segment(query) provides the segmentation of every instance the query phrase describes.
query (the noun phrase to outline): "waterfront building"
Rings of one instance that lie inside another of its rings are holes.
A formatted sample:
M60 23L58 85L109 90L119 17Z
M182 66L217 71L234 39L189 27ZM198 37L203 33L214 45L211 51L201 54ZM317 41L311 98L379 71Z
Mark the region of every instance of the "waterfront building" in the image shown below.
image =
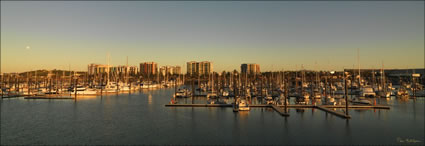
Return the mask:
M212 73L213 70L212 63L207 61L200 62L190 61L192 62L187 62L187 74L192 75L204 75Z
M120 65L122 66L113 67L112 71L113 70L114 72L112 73L123 75L127 75L131 76L135 75L139 73L139 71L137 67L138 66L128 66Z
M100 74L107 73L107 72L112 75L112 74L116 74L116 75L120 74L124 75L128 74L129 75L134 75L138 74L139 70L138 70L137 66L125 66L123 65L119 66L115 66L99 64L93 64L93 63L88 65L88 75L96 75Z
M111 66L109 65L96 64L92 63L93 64L89 64L88 67L88 75L96 75L105 73L110 72L111 68Z
M164 77L167 74L172 75L181 74L181 67L179 66L161 66L159 70L159 73L163 75Z
M260 70L260 65L258 64L241 64L241 73L243 74L247 74L252 75L261 73Z
M173 74L178 75L182 74L181 73L181 67L179 66L174 66L173 70Z
M156 74L158 70L157 65L157 63L153 62L143 62L145 63L140 63L140 72L141 74L146 76L149 75L154 75Z

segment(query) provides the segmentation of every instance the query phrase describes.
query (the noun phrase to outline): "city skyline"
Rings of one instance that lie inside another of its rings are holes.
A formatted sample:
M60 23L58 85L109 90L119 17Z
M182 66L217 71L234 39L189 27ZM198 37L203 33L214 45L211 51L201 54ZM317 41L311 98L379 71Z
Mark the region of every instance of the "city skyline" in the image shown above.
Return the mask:
M183 67L181 72L186 73L186 63L192 61L209 61L213 63L215 72L239 70L242 63L255 63L261 65L261 71L300 70L302 65L304 69L319 70L343 70L343 68L357 68L357 49L360 49L360 68L381 68L382 62L385 68L424 68L424 2L258 2L64 2L7 2L1 1L1 73L20 72L42 69L59 69L68 70L70 65L72 70L86 71L89 63L107 64L107 53L110 53L110 65L125 65L127 55L129 59L129 65L137 66L142 62L155 61L159 66L176 65Z

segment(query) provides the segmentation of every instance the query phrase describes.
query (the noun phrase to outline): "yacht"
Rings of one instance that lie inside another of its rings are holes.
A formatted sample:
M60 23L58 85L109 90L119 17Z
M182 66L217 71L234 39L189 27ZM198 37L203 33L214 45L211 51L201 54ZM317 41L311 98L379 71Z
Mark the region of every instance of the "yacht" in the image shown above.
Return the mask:
M73 94L82 95L96 95L97 93L98 92L94 89L86 89L85 87L81 86L77 86L76 91L73 90L75 89L69 90L72 92L69 94L75 95Z
M368 105L372 105L371 101L365 99L365 97L358 97L351 101L353 104L357 104Z
M240 100L239 99L238 106L239 111L249 111L250 109L250 108L247 101L244 99Z
M191 94L190 90L184 88L182 89L178 89L176 93L175 92L175 97L182 98L186 98L190 96Z
M396 96L399 97L408 97L409 95L408 91L404 88L401 88L397 91Z
M385 91L379 91L378 90L377 95L383 98L389 98L391 96L391 92Z
M275 102L272 97L273 96L268 96L264 97L264 98L266 102L266 104L275 104Z
M218 96L217 92L213 91L211 91L207 94L207 98L215 98L213 99L218 98Z
M285 105L285 100L284 102L285 99L283 95L284 94L281 94L277 103L279 105ZM289 99L286 99L286 105L289 105Z
M373 90L373 88L369 87L364 87L360 89L360 94L358 94L362 97L370 97L372 98L376 96L376 94Z
M103 88L103 92L108 93L114 93L119 91L119 89L117 89L117 84L114 82L110 82L105 86L101 88Z
M306 92L305 91L302 95L303 98L305 99L309 99L310 98L310 94L309 94Z
M228 97L229 95L229 91L225 90L223 91L222 92L222 97Z
M334 100L336 99L331 96L329 94L326 98L326 103L324 104L329 105L336 105L337 102Z

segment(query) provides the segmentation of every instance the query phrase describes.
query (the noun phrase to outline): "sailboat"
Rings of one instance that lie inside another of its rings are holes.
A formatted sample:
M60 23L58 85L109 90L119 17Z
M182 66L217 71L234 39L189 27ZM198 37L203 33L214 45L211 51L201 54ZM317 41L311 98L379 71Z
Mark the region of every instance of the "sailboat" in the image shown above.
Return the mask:
M208 99L212 98L216 99L214 98L218 98L218 95L216 91L214 91L214 77L212 73L211 77L212 75L211 79L212 78L211 86L211 90L212 91L208 92L207 97Z
M239 111L249 111L250 109L249 105L246 99L242 99L238 98L237 105Z
M388 91L388 86L386 85L385 78L385 73L383 68L383 64L382 63L381 76L381 87L379 92L378 90L378 96L385 98L389 98L391 96L391 92Z

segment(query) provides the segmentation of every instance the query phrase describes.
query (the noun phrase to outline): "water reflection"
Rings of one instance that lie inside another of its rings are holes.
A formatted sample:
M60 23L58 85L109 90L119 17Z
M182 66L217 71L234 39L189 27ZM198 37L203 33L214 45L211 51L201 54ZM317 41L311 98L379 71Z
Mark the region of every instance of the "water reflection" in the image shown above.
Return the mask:
M344 141L348 141L346 142L350 143L352 142L351 129L350 123L350 119L346 119L345 122L345 136L346 140Z
M248 111L239 111L238 114L239 112L239 116L241 120L246 120L248 117L250 112Z
M148 96L148 104L151 105L153 104L152 96L153 95L149 93Z
M316 144L340 145L345 144L381 144L386 145L397 144L390 140L397 137L417 139L423 142L424 102L423 97L416 100L400 101L393 97L389 99L376 99L378 104L391 104L391 110L377 109L350 109L351 120L344 119L314 108L288 108L289 117L282 117L270 108L253 108L249 111L233 112L231 108L179 107L165 107L175 91L159 90L157 91L144 91L140 93L135 92L130 95L107 95L97 98L90 98L76 102L69 100L39 100L7 99L1 102L2 132L7 132L1 139L3 144L9 144L13 145L24 144L28 145L36 143L46 144L66 144L73 143L77 144L98 145L109 143L120 145L131 144L165 144L169 143L198 145L205 144L219 145L226 144L241 144L274 145L297 144L305 145ZM206 97L196 97L194 103L206 103ZM190 103L192 98L179 98L179 103L185 102ZM261 99L253 98L253 105ZM229 98L226 102L231 102L233 98ZM384 135L379 129L385 129ZM345 110L338 107L337 111Z
M78 100L95 100L99 97L98 96L94 95L85 95L83 96L79 95L75 98Z

